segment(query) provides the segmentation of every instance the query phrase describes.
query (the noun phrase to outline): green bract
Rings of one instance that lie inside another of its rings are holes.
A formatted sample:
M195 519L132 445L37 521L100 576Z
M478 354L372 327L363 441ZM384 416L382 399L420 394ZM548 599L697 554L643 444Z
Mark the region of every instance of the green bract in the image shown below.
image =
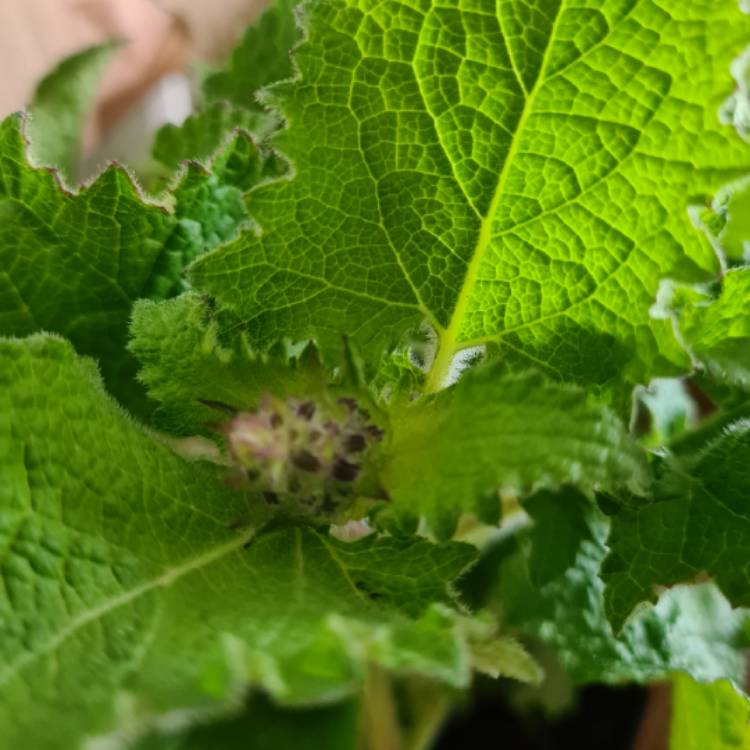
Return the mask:
M202 74L192 117L155 133L152 162L134 174L115 164L78 186L80 133L101 69L117 46L93 47L66 60L40 84L26 117L11 114L0 130L0 750L199 750L312 746L327 750L426 750L477 674L506 678L515 702L561 707L577 685L670 682L673 687L672 750L749 747L746 660L750 599L750 214L747 69L750 21L734 0L309 0L277 0L242 37L224 67ZM645 392L656 376L676 379Z

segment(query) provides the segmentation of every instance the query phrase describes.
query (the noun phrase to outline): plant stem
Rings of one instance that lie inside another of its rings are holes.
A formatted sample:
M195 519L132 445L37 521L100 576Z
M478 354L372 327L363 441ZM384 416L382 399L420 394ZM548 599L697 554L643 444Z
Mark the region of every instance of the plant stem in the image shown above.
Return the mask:
M360 727L359 750L430 750L453 704L450 692L433 682L415 677L398 679L397 700L394 689L395 678L382 668L373 665L369 668L364 690L362 715ZM401 712L397 701L404 702Z
M403 743L396 702L393 695L391 679L385 670L378 666L372 664L369 669L365 684L359 746L359 750L406 750Z
M431 690L426 693L422 692L413 695L412 702L416 721L410 732L404 750L430 750L448 714L452 704L445 692L436 690Z

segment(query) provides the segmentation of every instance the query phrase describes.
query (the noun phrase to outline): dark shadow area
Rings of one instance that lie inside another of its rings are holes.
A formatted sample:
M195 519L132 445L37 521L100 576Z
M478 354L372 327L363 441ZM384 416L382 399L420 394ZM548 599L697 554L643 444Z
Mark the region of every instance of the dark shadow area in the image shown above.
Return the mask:
M492 750L502 748L511 750L631 750L646 701L647 691L637 687L610 688L597 686L581 690L576 706L569 712L557 719L549 719L538 713L520 715L497 696L476 695L471 705L451 719L445 728L434 750Z

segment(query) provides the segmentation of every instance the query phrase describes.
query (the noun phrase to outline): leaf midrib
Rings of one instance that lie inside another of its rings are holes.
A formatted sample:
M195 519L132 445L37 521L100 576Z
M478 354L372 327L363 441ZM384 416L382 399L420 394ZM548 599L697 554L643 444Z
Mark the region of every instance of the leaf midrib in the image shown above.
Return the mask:
M492 240L492 224L504 195L505 185L518 151L521 139L538 93L546 81L545 76L549 53L556 35L565 2L561 0L549 36L537 78L531 91L525 101L523 110L519 119L491 201L486 214L482 220L479 234L448 326L439 332L439 347L423 388L425 393L435 393L444 386L455 356L463 347L459 339L465 312L473 291L484 255ZM506 43L509 58L514 65L510 48ZM521 86L522 93L525 87Z
M255 536L258 530L254 528L243 534L196 557L183 562L177 566L169 568L158 576L116 596L107 599L93 607L78 614L54 636L34 650L26 652L6 666L0 672L0 686L4 686L30 664L40 657L54 652L67 640L83 628L119 608L158 588L167 588L180 579L215 562L223 557L239 550Z

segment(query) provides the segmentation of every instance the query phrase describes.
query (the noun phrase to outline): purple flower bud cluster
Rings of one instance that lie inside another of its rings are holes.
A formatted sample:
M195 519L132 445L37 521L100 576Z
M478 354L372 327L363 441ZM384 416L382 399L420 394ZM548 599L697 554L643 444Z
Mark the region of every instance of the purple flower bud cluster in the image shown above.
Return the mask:
M383 438L383 431L370 421L370 416L351 398L341 398L330 404L323 405L312 400L286 399L265 396L256 410L236 412L232 418L219 427L225 437L228 451L234 466L229 482L237 487L252 487L261 490L269 503L277 503L282 498L294 498L316 512L331 513L356 495L356 483L361 474L364 459L369 449Z

